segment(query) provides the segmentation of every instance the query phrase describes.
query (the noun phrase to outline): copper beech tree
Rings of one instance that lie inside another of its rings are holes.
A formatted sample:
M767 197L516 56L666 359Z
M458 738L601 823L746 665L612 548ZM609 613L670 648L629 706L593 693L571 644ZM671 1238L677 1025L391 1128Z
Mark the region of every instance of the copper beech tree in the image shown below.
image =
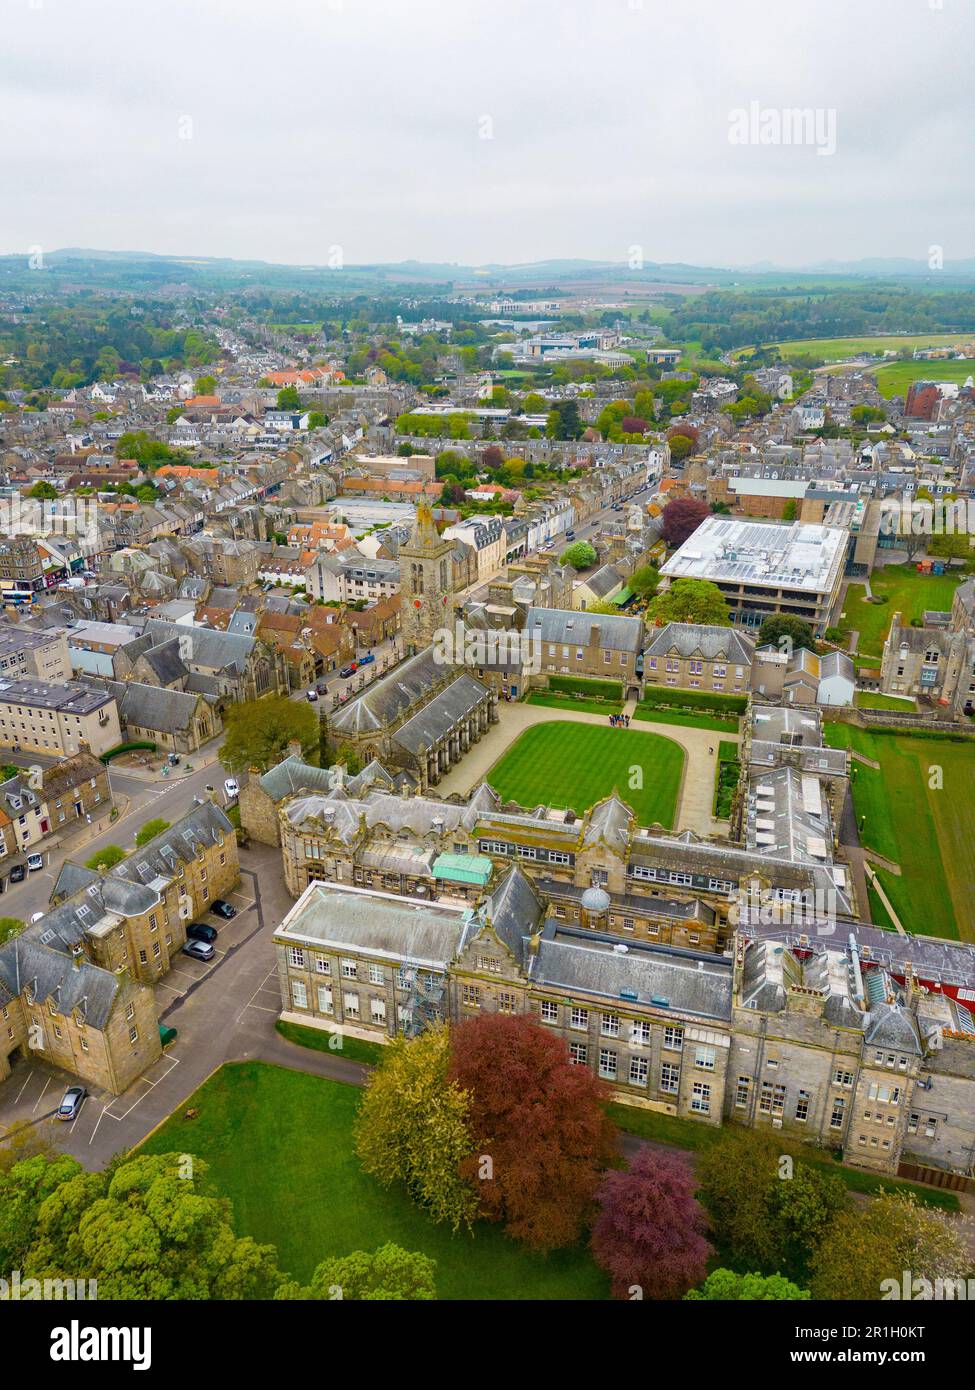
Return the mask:
M595 1259L610 1277L613 1296L623 1299L639 1298L657 1300L678 1299L705 1278L710 1247L705 1237L707 1218L694 1196L694 1181L687 1161L675 1155L644 1147L636 1154L626 1170L606 1173L597 1194L599 1213L593 1227L591 1243Z
M587 1225L602 1172L614 1157L615 1128L603 1112L608 1090L583 1066L572 1065L565 1042L527 1018L501 1014L484 1015L465 1021L452 1031L450 1080L471 1097L467 1118L475 1153L461 1163L462 1170L477 1186L483 1216L503 1223L509 1235L542 1252L576 1243Z

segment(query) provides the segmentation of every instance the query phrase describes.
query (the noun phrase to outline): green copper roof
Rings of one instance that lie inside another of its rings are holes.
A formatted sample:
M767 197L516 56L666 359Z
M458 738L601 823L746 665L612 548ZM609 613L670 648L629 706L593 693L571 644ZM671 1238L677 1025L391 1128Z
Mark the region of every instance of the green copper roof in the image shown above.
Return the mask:
M490 879L493 868L492 860L486 856L443 853L435 861L433 867L434 878L485 886Z

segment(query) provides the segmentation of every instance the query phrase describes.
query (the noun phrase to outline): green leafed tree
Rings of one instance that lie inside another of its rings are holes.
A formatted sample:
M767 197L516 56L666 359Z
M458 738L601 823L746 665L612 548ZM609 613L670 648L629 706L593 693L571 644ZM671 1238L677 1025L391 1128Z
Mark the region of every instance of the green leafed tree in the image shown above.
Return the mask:
M162 818L154 818L144 824L137 833L135 839L136 846L141 847L147 844L158 835L169 829L172 823Z
M812 628L802 620L788 614L775 614L764 620L759 630L758 641L759 646L769 645L792 650L799 648L807 648L811 650L815 649L815 638Z
M684 1297L689 1301L804 1301L810 1299L810 1292L798 1286L779 1274L767 1276L756 1273L740 1274L726 1268L718 1268L713 1271L699 1288L690 1290Z
M301 404L299 392L295 386L287 386L278 392L277 399L277 407L282 410L300 409Z
M767 1132L728 1126L701 1157L697 1170L699 1199L708 1211L715 1245L728 1258L750 1269L769 1274L782 1273L804 1283L809 1261L829 1226L848 1206L847 1194L840 1179L803 1163L780 1137Z
M356 1146L363 1168L386 1187L402 1182L413 1200L439 1222L448 1222L454 1230L471 1225L478 1212L478 1193L460 1173L460 1164L473 1156L474 1146L468 1126L469 1094L448 1080L449 1033L446 1027L434 1027L413 1039L397 1038L388 1045L365 1090L356 1125Z
M629 578L628 585L641 599L649 599L655 594L660 582L659 570L650 565L639 567Z
M126 858L126 853L122 848L116 845L109 845L97 851L85 861L85 865L88 869L97 870L103 866L110 869Z
M673 621L730 626L730 616L727 602L716 585L709 581L689 578L677 578L664 592L657 595L648 606L647 613L649 619L660 625Z
M846 1209L839 1212L825 1230L810 1263L809 1287L813 1300L876 1301L897 1289L902 1297L903 1271L908 1271L912 1280L925 1281L912 1288L912 1296L932 1297L936 1280L965 1280L973 1268L966 1225L947 1213L920 1206L912 1193L883 1193L864 1208ZM931 1293L924 1288L924 1282L931 1286Z
M292 701L286 696L274 696L233 705L225 715L225 740L220 749L220 761L230 772L237 773L253 770L263 773L283 760L288 754L288 744L297 739L306 759L318 751L320 738L319 718L316 710L304 702Z
M0 1175L0 1260L4 1269L18 1268L24 1277L96 1280L99 1299L194 1300L271 1299L282 1281L274 1247L235 1235L230 1202L212 1192L206 1180L207 1164L186 1154L128 1156L102 1172L86 1172L72 1157L35 1155Z
M393 1243L388 1243L373 1252L358 1251L342 1257L331 1257L316 1266L310 1285L302 1287L292 1283L282 1286L277 1295L278 1299L365 1301L433 1301L437 1297L435 1285L436 1261L421 1253L409 1251Z
M576 541L561 552L559 559L561 564L570 566L579 571L585 570L593 565L597 558L597 553L593 546L587 541Z

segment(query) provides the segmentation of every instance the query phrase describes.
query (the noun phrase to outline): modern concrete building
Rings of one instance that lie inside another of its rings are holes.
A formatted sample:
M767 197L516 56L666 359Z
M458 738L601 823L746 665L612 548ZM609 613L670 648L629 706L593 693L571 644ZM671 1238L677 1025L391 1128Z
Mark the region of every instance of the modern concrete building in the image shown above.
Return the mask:
M781 524L746 521L715 516L707 517L678 551L662 566L661 573L669 582L685 577L713 582L727 599L735 625L758 627L770 614L783 613L803 619L820 636L830 624L839 597L850 540L848 531L803 523Z

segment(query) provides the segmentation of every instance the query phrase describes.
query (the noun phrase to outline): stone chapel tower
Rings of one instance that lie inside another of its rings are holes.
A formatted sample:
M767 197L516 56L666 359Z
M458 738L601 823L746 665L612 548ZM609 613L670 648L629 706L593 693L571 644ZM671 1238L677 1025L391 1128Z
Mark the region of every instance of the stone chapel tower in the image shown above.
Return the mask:
M406 654L413 654L430 645L437 630L453 623L451 598L453 591L452 541L443 539L437 531L429 503L425 500L417 505L415 526L409 542L401 546L398 553L402 602L402 628Z

